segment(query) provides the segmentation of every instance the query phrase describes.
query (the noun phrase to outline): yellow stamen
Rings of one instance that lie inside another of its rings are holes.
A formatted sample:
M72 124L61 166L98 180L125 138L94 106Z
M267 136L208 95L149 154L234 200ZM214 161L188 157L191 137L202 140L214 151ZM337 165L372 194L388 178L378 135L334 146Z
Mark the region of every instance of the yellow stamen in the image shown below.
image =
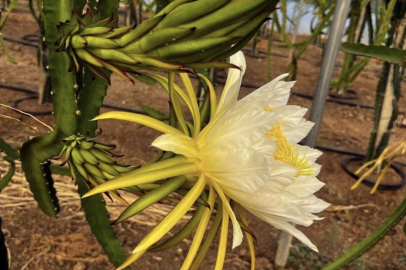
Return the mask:
M274 159L291 165L298 169L298 172L296 176L309 176L313 175L314 171L312 166L306 158L305 155L301 156L300 155L298 150L294 151L294 145L288 142L282 130L280 122L275 125L266 133L267 137L275 142L277 146L274 156Z

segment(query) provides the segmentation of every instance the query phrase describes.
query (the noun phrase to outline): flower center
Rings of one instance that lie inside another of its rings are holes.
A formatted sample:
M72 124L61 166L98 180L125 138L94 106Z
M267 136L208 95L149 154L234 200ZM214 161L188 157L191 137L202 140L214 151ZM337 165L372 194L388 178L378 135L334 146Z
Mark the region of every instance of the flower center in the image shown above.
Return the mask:
M274 155L274 159L291 165L295 167L298 171L295 177L301 176L305 176L303 175L309 176L313 175L314 171L312 166L306 158L305 155L300 155L299 150L294 150L294 145L288 142L282 130L280 122L272 127L266 134L269 139L275 142L277 146Z

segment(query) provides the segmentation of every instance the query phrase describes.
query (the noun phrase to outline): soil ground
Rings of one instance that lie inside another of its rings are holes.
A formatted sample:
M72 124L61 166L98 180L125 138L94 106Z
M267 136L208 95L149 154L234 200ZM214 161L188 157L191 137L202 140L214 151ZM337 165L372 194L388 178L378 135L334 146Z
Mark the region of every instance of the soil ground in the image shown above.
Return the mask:
M37 207L19 169L10 186L0 195L0 210L8 245L12 253L12 270L58 270L62 269L87 270L113 269L91 232L80 209L79 198L69 178L57 177L57 187L63 202L60 218L55 219L47 217ZM363 185L353 191L349 191L354 180L341 169L341 162L349 156L326 151L318 161L323 167L318 178L326 184L316 195L336 206L320 214L325 218L308 228L299 228L319 247L320 253L315 253L294 239L286 269L319 269L338 257L378 226L405 196L405 188L395 191L380 191L370 196L370 188ZM373 121L373 110L327 102L317 144L365 153ZM125 154L124 161L134 164L142 164L158 152L148 145L158 134L145 128L137 130L134 124L123 122L103 121L100 126L104 129L103 142L118 144L118 150ZM345 269L406 269L406 240L402 222L369 252ZM39 70L37 66L36 49L18 44L5 42L19 64L13 66L0 51L0 82L35 89L39 88ZM114 75L106 102L138 109L140 102L166 111L168 97L159 86L137 83L133 85ZM251 216L249 222L258 239L256 245L258 265L257 269L272 269L280 231ZM314 94L318 78L322 51L320 47L311 45L299 62L297 82L292 91L307 94ZM159 207L115 228L127 251L131 250L165 211ZM166 252L145 255L131 269L179 269L188 249L189 240ZM360 93L359 103L373 105L381 64L377 61L372 61L351 86ZM28 34L38 34L38 29L31 15L26 13L12 13L4 29L3 36L18 39ZM31 136L35 135L31 130L14 121L0 118L0 137L18 147ZM248 69L244 78L244 83L262 85L268 82L265 59L252 57L247 52ZM247 248L244 244L233 251L228 250L224 269L249 269L249 257ZM271 59L272 77L284 73L288 64L287 51L275 47L272 51L275 55ZM9 105L16 99L28 96L28 94L0 87L0 102ZM0 113L15 117L27 124L46 130L29 118L0 107ZM215 243L200 269L213 269L217 247ZM36 111L51 109L51 105L39 105L34 100L23 103L20 108ZM288 103L310 108L312 104L311 100L292 95ZM395 126L391 132L391 144L404 139L405 129ZM38 117L42 121L52 124L52 115ZM109 204L113 216L123 208ZM404 96L405 86L403 82L403 93L399 104L401 109L405 108ZM242 87L240 93L241 97L250 93L252 89ZM397 182L396 175L389 174L384 181ZM266 41L261 41L260 48L266 48ZM336 67L335 76L339 75L341 69ZM338 63L342 62L341 54Z

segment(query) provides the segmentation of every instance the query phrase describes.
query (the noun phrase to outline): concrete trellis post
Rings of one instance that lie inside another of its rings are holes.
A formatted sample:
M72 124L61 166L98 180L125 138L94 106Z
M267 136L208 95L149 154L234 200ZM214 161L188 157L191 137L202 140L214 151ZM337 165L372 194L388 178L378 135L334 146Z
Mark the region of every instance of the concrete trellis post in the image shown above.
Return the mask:
M315 125L308 135L304 140L304 144L313 147L316 145L316 141L322 118L327 96L330 89L333 72L341 43L341 39L350 5L351 0L336 0L333 22L330 27L325 53L323 58L316 91L313 101L309 120L315 123ZM289 250L291 241L291 237L288 233L282 232L274 262L276 267L284 268L286 264L289 253Z

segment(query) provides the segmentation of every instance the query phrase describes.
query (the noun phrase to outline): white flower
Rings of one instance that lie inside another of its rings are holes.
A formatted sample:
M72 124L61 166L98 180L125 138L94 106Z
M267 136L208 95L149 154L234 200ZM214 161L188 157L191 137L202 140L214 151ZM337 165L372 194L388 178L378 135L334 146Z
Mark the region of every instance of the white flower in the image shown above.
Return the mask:
M237 101L238 94L245 68L245 59L241 52L231 57L231 63L241 67L241 71L236 69L230 71L224 91L222 95L214 118L195 140L185 135L175 134L165 134L157 138L152 145L163 150L173 152L195 160L199 165L199 169L209 180L218 184L226 195L237 202L258 217L279 229L286 231L290 233L314 250L318 250L305 235L289 223L308 226L320 218L312 214L324 210L329 204L315 197L313 193L319 190L324 184L315 178L321 167L314 162L322 154L317 150L296 144L308 134L313 124L307 121L303 117L307 110L298 106L286 105L289 97L289 93L294 83L281 81L287 74L280 76L241 100ZM242 242L242 234L237 222L233 218L234 232L233 248Z
M173 102L180 129L175 128L155 119L142 115L123 112L111 112L103 114L95 119L118 119L136 122L150 127L164 133L153 142L151 146L178 154L175 158L153 164L123 175L94 188L86 196L117 189L168 179L182 175L194 184L190 191L170 213L144 238L133 252L134 254L119 269L123 268L136 260L152 245L161 239L181 218L190 208L206 188L209 192L210 203L213 204L215 199L220 200L222 213L222 227L216 269L222 269L227 239L228 218L232 219L233 231L233 248L241 244L244 235L229 203L229 199L238 203L237 208L241 218L240 206L277 228L290 233L312 249L318 250L305 235L291 224L308 226L320 218L315 215L326 208L329 204L312 195L324 185L316 177L321 168L315 162L322 152L297 144L307 135L313 124L303 119L306 109L296 106L286 105L293 82L282 81L287 75L280 76L241 100L237 101L242 78L246 67L244 55L240 52L231 57L231 63L241 68L230 70L220 101L217 103L214 90L210 88L211 115L208 125L200 131L200 115L191 82L186 74L180 75L186 88L186 93L173 83L173 76L168 80L158 75L153 75L169 92ZM204 234L213 207L207 213L193 240L191 249L181 269L187 269L196 253ZM193 119L193 126L187 127L180 108L176 95L183 99L191 112ZM251 236L247 236L250 248L253 246Z

